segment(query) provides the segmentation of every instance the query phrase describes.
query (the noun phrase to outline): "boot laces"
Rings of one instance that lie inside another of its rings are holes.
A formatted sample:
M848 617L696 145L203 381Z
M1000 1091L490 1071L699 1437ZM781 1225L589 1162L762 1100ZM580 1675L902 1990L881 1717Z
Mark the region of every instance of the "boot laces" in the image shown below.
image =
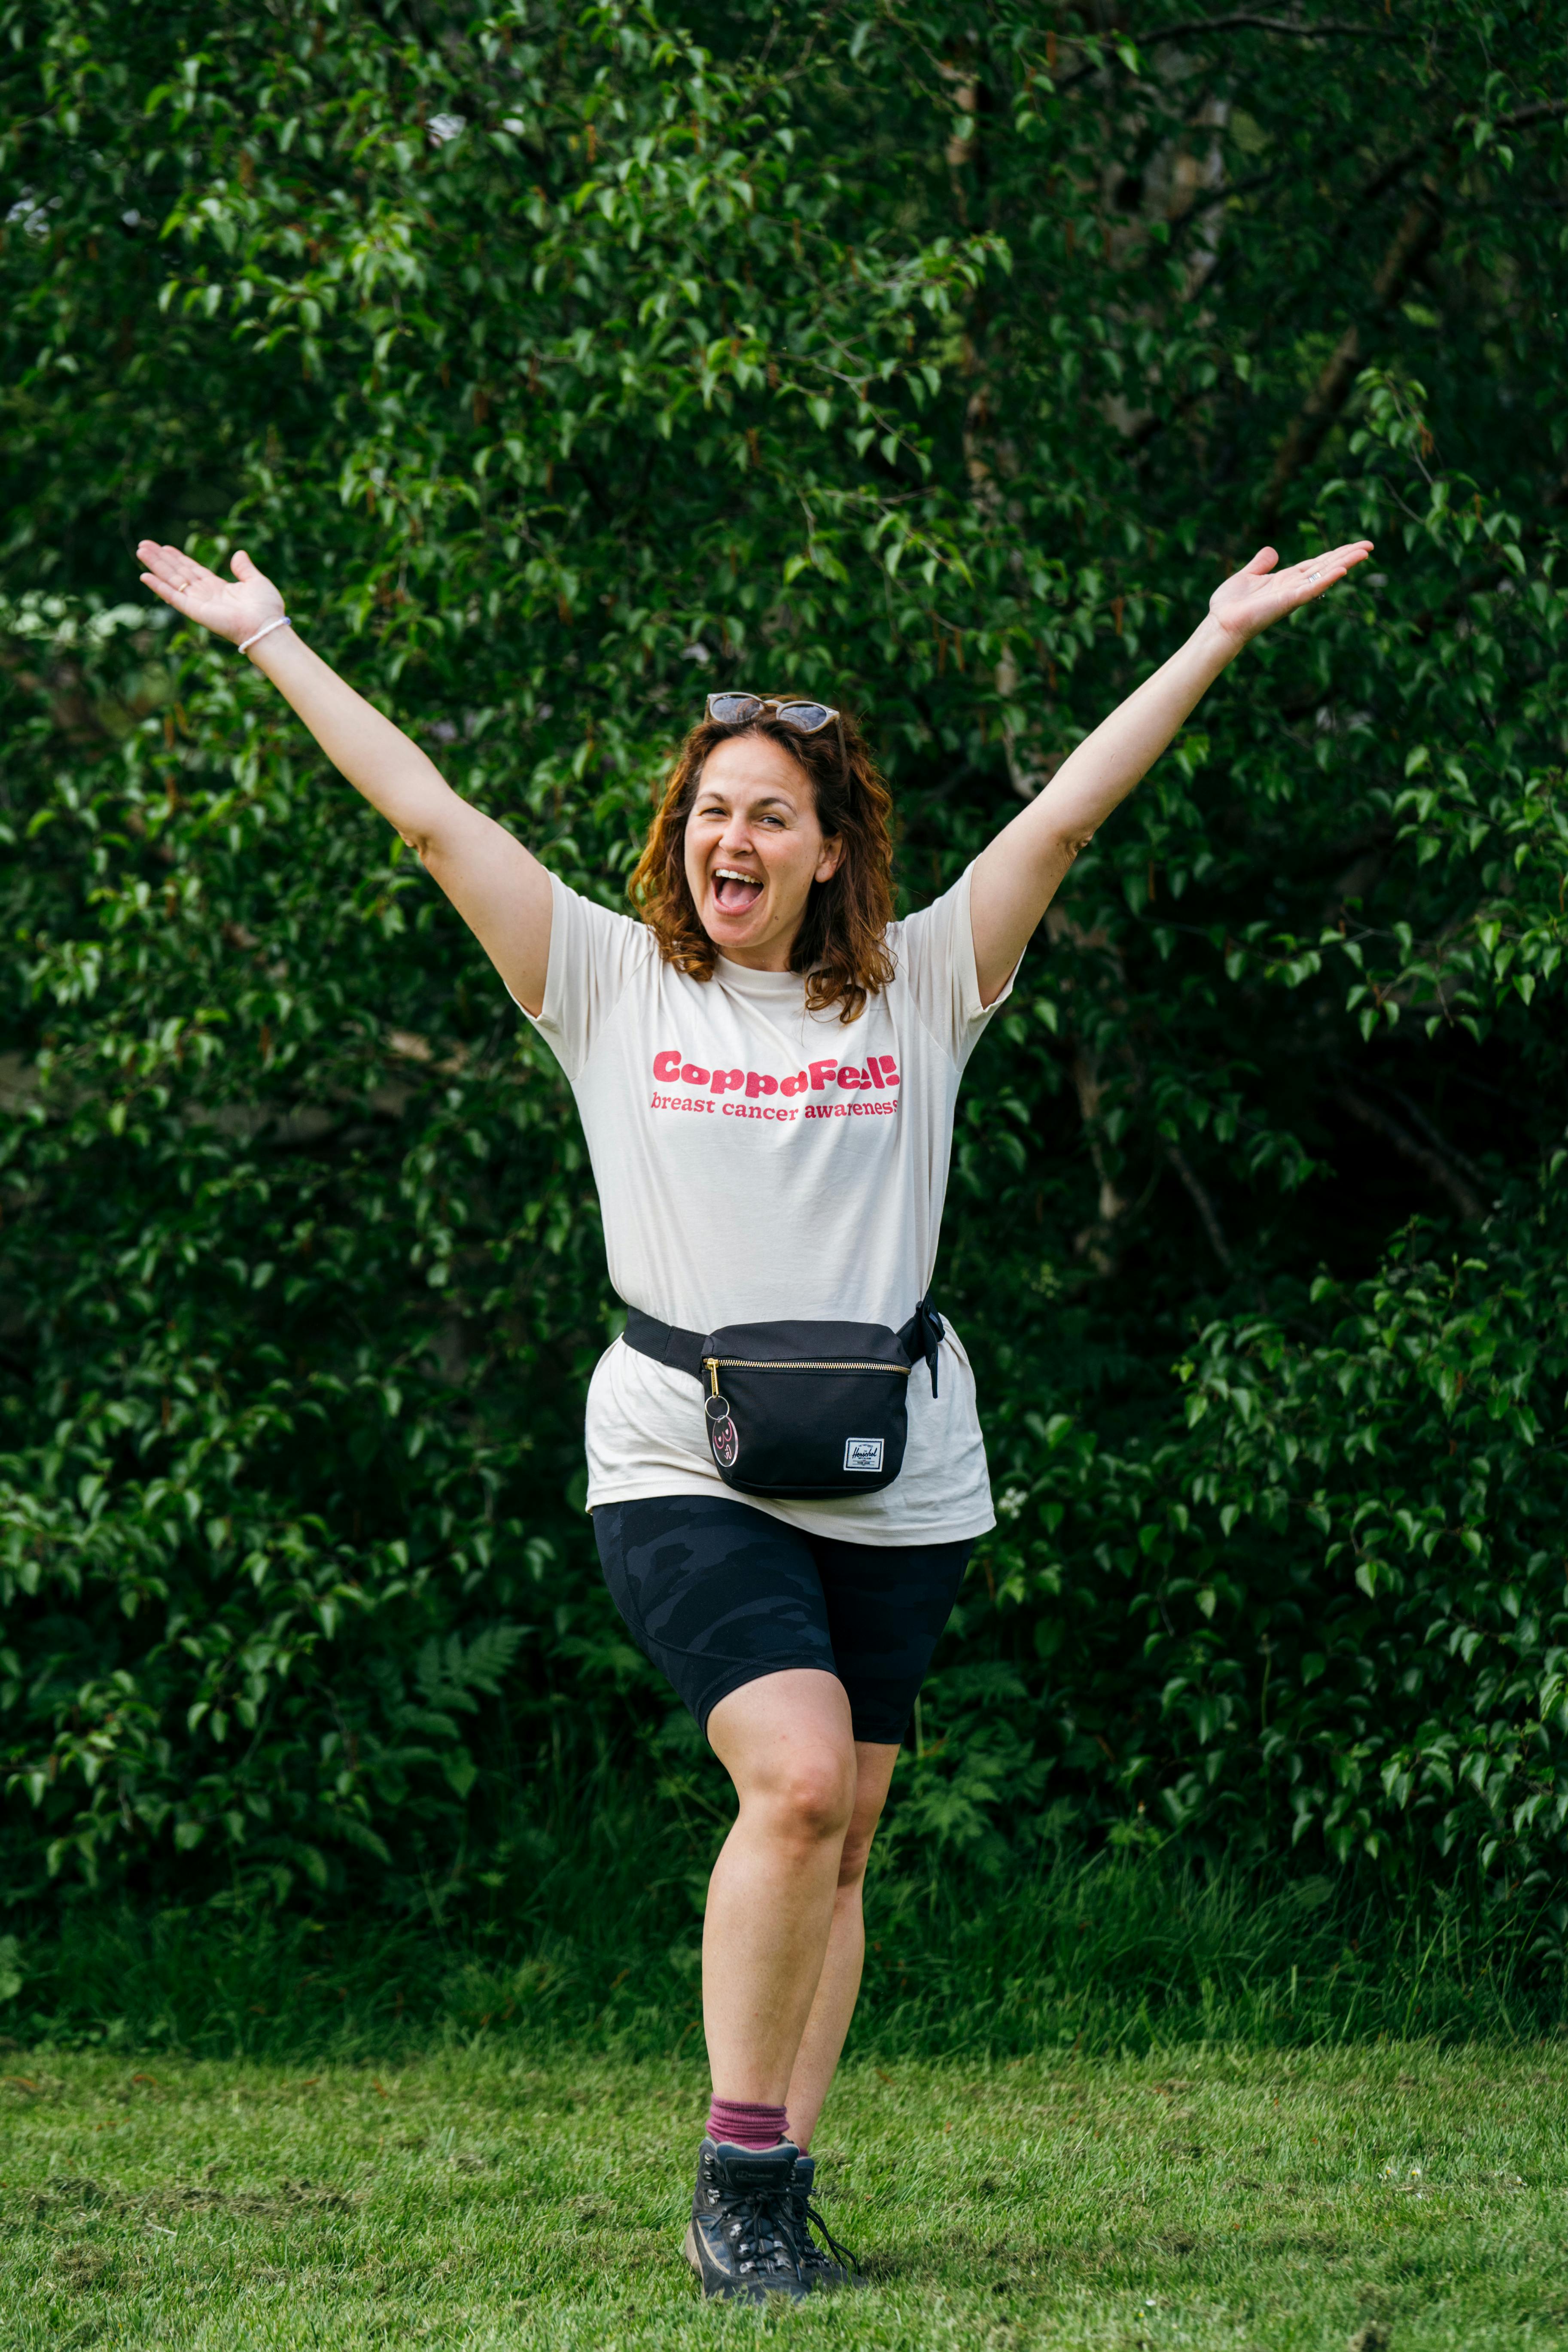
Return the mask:
M722 2227L742 2263L750 2262L761 2269L791 2268L795 2263L789 2190L718 2189L714 2198Z
M799 2193L797 2224L805 2252L821 2261L822 2255L810 2238L809 2229L816 2229L827 2252L836 2261L849 2272L857 2272L859 2267L858 2258L833 2236L818 2207L807 2194Z

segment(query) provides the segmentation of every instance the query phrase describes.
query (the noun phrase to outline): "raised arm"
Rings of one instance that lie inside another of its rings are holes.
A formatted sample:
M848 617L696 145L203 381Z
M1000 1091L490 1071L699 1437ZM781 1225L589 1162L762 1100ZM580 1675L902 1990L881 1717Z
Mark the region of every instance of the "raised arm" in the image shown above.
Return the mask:
M306 646L291 626L270 628L247 656L275 684L338 770L398 831L452 902L518 1000L534 1013L542 1006L550 942L551 895L547 871L512 835L454 793L428 757ZM242 551L232 557L233 583L226 582L177 549L143 540L136 550L143 584L184 616L239 645L283 616L284 598Z
M1184 646L1068 755L1045 790L995 837L975 862L971 887L971 916L981 998L988 1004L1000 993L1075 857L1164 750L1213 682L1248 639L1296 607L1323 593L1372 551L1364 539L1279 572L1277 551L1267 547L1214 593L1206 617Z

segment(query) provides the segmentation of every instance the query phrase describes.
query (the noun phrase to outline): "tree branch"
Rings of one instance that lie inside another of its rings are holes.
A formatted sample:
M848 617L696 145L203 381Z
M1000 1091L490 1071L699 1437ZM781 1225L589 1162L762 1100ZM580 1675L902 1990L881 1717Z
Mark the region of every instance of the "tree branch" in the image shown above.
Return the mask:
M1346 1084L1336 1088L1336 1100L1358 1121L1381 1137L1447 1193L1465 1222L1480 1222L1487 1213L1479 1196L1440 1152L1421 1143L1394 1118Z
M1426 139L1408 148L1382 167L1362 191L1358 202L1363 207L1384 194L1436 145L1446 163L1452 161L1458 152L1458 142L1451 136L1443 140ZM1501 133L1523 129L1539 121L1560 116L1568 110L1568 101L1542 100L1533 102L1510 115L1497 119L1493 129Z
M1348 397L1363 359L1361 325L1353 321L1346 330L1290 427L1277 457L1262 503L1259 523L1266 534L1273 528L1284 493L1293 478L1311 459ZM1367 320L1383 318L1397 306L1409 284L1441 239L1443 222L1439 199L1440 181L1459 159L1460 141L1452 135L1438 147L1438 160L1403 215L1373 285ZM1499 132L1519 130L1568 111L1568 100L1539 100L1498 119L1493 127ZM1363 202L1393 185L1436 142L1412 148L1384 169L1363 193Z
M1315 25L1246 14L1236 14L1222 17L1192 19L1142 37L1131 35L1138 47L1150 47L1191 36L1237 29L1250 29L1285 37L1308 39L1325 38L1364 38L1377 41L1402 42L1420 37L1419 33L1390 27L1329 21Z
M1421 36L1397 28L1335 22L1310 25L1244 13L1219 17L1192 19L1139 36L1128 27L1129 36L1139 48L1149 49L1187 37L1235 30L1254 30L1275 36L1304 39L1360 38L1384 42L1406 42ZM1053 84L1058 96L1102 70L1113 60L1107 58L1097 64L1087 64Z
M1164 1151L1168 1161L1187 1192L1196 1210L1213 1252L1224 1272L1229 1276L1235 1273L1235 1262L1212 1198L1178 1145L1167 1139Z
M1260 528L1267 536L1276 520L1284 494L1294 477L1311 459L1347 400L1363 362L1361 325L1353 321L1345 331L1289 428L1271 472L1259 515ZM1373 283L1370 315L1379 319L1396 307L1410 281L1439 241L1443 225L1436 182L1428 178L1405 210Z

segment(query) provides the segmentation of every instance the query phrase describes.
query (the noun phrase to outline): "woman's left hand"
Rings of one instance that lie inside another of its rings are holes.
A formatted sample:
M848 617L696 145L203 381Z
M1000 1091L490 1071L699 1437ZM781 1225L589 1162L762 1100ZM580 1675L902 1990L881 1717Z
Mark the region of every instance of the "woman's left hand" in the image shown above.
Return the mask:
M1210 599L1210 617L1240 646L1285 614L1322 594L1372 552L1373 542L1361 539L1277 572L1278 551L1265 546L1245 568L1221 584Z

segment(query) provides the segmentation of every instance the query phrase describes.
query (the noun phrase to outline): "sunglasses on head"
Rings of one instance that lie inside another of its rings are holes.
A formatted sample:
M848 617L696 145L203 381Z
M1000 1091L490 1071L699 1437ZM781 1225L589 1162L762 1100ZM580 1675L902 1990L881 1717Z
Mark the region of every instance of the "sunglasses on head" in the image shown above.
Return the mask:
M720 692L708 695L706 706L708 719L721 724L745 725L765 715L804 734L816 734L840 718L837 709L816 701L762 697L747 692Z
M706 709L709 719L721 724L747 725L765 715L804 735L816 734L832 723L837 727L841 770L847 779L849 765L841 716L837 709L811 700L768 698L744 692L712 693L707 697Z

